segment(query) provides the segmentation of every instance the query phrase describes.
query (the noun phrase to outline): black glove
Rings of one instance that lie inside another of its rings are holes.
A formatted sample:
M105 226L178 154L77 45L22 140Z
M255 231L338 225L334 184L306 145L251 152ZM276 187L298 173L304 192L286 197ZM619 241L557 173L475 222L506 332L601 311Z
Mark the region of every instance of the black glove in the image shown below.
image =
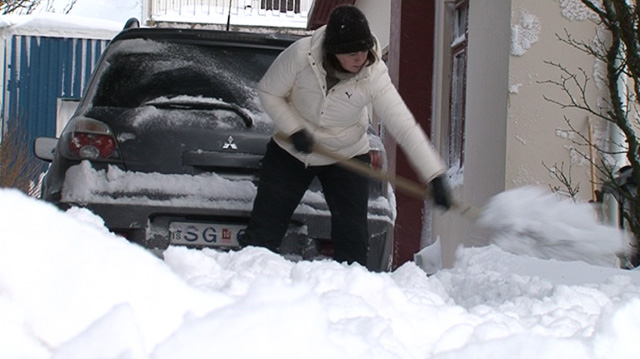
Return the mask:
M303 129L296 132L291 135L290 139L294 146L297 151L302 152L307 154L311 153L314 143L313 139L309 132Z
M435 204L442 207L447 210L451 207L452 203L450 191L448 187L447 181L445 175L441 175L434 178L430 183L432 190L433 197Z

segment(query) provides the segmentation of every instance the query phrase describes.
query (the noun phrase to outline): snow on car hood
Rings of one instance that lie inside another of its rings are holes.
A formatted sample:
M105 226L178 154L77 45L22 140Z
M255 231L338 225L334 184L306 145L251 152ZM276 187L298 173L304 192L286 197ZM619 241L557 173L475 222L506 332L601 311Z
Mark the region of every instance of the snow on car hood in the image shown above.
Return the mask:
M62 202L147 204L167 206L210 207L214 201L226 201L231 200L250 203L256 192L256 187L250 180L231 181L213 173L197 175L184 175L134 172L122 170L115 166L109 166L107 170L97 170L92 167L89 161L83 161L78 165L70 167L64 181L62 198Z
M173 207L216 208L238 209L250 211L257 189L253 182L248 179L228 179L214 173L187 175L148 173L125 171L115 166L109 166L107 170L95 170L87 160L67 170L61 201L68 203L109 203L132 204ZM328 215L328 211L323 209L325 201L321 193L307 190L296 212L301 213L321 212ZM384 209L394 209L393 196L389 199L381 196L369 203L369 207ZM384 216L369 214L370 218ZM382 213L396 212L390 210Z

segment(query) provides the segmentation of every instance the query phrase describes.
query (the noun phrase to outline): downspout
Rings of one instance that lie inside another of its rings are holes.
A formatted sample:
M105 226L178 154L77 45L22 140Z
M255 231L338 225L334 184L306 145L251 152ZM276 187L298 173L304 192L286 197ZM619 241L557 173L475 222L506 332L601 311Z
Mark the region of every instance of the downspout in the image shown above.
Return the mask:
M626 154L627 148L622 144L626 143L626 139L623 133L619 127L613 123L609 121L609 145L614 163L612 173L615 173L626 164ZM607 217L609 220L609 224L622 227L620 212L620 204L615 198L615 196L610 195L605 197L605 208L607 212ZM620 96L623 100L627 98L628 90L626 84L628 79L626 74L622 72L618 79L617 85ZM622 107L623 113L627 114L627 109L626 102L622 101ZM620 66L616 63L616 67Z

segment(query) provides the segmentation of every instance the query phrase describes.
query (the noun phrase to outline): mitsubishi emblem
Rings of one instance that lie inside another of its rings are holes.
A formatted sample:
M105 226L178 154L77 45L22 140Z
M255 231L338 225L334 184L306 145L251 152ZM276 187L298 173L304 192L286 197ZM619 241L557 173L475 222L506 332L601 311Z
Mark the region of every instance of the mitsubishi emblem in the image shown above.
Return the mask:
M237 147L232 136L229 136L227 140L224 144L222 148L224 149L228 149L237 150Z

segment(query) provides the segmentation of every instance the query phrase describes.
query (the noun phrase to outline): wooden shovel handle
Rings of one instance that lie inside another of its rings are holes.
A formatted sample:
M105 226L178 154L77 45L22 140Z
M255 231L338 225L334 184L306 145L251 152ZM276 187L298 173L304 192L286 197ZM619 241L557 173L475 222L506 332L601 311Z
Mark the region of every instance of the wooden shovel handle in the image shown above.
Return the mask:
M432 197L431 191L427 187L409 179L401 176L395 176L384 171L375 169L368 164L363 162L340 154L334 151L329 150L315 142L311 151L337 161L337 164L362 175L371 178L389 182L393 186L404 193L419 199L428 199ZM463 215L475 221L480 215L480 210L470 205L459 203L454 201L451 207ZM274 137L285 142L290 142L290 138L278 132Z
M407 194L419 199L426 199L431 198L431 194L427 187L409 179L399 176L392 175L387 172L373 168L368 164L353 158L349 158L338 153L327 149L320 145L314 144L312 151L337 161L337 164L362 175L371 178L389 182L391 185Z
M383 171L372 168L369 164L363 162L343 155L334 151L329 150L321 145L314 143L311 151L334 160L341 166L367 177L389 182L393 186L407 194L420 199L426 199L431 197L430 191L427 188L412 180L398 176L395 176ZM278 132L274 137L285 142L291 142L288 137Z

